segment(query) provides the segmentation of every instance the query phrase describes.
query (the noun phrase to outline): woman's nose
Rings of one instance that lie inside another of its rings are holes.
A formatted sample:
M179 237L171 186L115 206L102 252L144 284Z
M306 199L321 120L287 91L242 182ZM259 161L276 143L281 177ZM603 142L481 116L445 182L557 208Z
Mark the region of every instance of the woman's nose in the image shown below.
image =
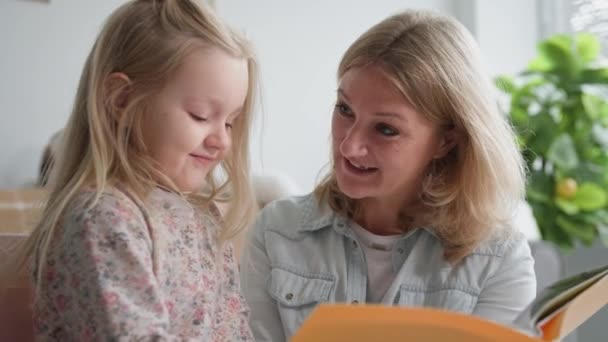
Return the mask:
M356 126L352 126L347 132L340 144L340 152L346 157L358 157L366 155L368 153L367 144L364 132Z

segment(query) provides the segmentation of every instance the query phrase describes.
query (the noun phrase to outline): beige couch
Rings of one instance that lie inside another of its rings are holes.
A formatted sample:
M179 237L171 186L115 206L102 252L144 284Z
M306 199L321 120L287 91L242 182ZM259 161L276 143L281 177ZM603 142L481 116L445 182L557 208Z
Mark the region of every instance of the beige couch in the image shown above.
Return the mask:
M35 224L40 214L46 193L44 189L38 188L11 190L0 191L0 261L5 261L9 255L15 252L19 246L27 237L28 233ZM23 278L7 285L4 293L0 292L0 341L33 341L33 333L32 318L29 304L30 292L27 280Z

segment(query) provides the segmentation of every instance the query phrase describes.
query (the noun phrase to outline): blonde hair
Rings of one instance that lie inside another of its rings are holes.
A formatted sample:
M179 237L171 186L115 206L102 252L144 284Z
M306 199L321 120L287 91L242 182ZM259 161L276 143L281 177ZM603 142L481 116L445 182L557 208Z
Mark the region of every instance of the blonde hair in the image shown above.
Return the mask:
M84 186L94 186L96 194L91 203L95 202L108 186L120 184L139 202L158 184L180 194L171 180L161 172L154 161L146 155L146 147L142 139L141 123L145 116L147 103L175 73L184 58L193 50L199 48L218 48L236 57L245 59L248 65L249 87L243 111L234 122L232 134L233 146L227 156L207 178L205 194L182 194L195 205L208 208L218 195L229 193L230 204L224 217L220 241L230 238L252 222L256 208L249 178L249 136L257 79L257 67L251 48L245 40L222 24L213 12L188 0L135 0L122 5L108 18L86 61L77 92L74 107L64 133L62 149L49 180L50 194L41 220L29 238L15 263L11 273L23 271L34 251L42 266L54 230L59 223L66 208ZM120 115L114 115L116 100L124 90L107 88L108 75L116 72L124 73L130 80L129 100ZM38 268L36 278L42 274Z
M524 195L525 175L524 164L511 127L505 117L500 114L491 82L482 69L482 63L476 42L462 25L453 19L424 11L406 11L383 20L367 31L350 46L342 58L338 72L339 79L350 69L374 65L380 67L386 76L416 110L440 126L457 131L459 139L457 144L445 157L430 164L421 187L418 206L406 213L407 226L417 225L430 229L441 239L447 260L457 261L468 254L482 242L497 232L508 233L515 206ZM355 218L361 209L356 201L349 198L339 190L333 168L314 191L320 200L327 200L334 211Z

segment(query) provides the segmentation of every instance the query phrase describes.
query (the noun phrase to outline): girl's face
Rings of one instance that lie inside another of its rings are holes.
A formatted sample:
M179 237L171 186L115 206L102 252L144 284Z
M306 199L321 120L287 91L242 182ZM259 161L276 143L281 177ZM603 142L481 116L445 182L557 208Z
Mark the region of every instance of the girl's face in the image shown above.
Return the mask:
M367 67L351 69L344 74L339 83L338 97L333 116L332 125L333 151L335 173L340 190L349 197L355 199L372 199L407 204L415 199L428 165L433 159L443 157L449 150L440 127L427 119L413 108L384 74L380 68L372 65Z
M225 157L231 146L231 128L236 118L242 111L248 91L248 69L246 60L233 57L219 49L196 49L186 57L174 76L152 100L149 104L143 126L144 142L151 157L160 165L161 169L177 186L183 192L198 191L204 185L206 175Z

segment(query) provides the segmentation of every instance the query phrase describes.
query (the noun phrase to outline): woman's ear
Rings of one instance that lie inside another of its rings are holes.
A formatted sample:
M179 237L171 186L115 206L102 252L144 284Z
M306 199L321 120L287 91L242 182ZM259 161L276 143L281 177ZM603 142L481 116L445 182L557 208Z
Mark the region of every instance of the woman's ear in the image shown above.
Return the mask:
M460 135L455 128L451 128L443 132L440 143L439 147L433 158L438 159L442 158L450 152L458 143L460 139Z
M108 75L104 84L106 93L108 96L108 105L112 112L116 115L122 112L126 107L128 103L130 91L132 90L131 81L127 75L121 72L115 72Z

